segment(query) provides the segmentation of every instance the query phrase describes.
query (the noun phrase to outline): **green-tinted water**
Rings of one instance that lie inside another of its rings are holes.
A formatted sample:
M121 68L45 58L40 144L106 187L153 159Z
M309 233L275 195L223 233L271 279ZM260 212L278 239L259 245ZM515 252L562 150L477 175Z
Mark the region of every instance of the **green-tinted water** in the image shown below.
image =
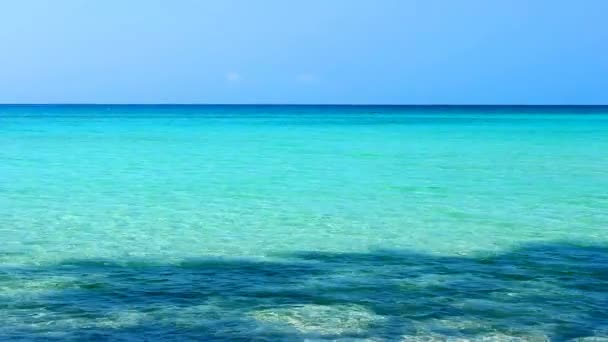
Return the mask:
M472 339L568 339L608 335L608 119L608 108L377 107L67 106L0 106L0 336L15 338L188 339L326 339L423 340L453 337Z

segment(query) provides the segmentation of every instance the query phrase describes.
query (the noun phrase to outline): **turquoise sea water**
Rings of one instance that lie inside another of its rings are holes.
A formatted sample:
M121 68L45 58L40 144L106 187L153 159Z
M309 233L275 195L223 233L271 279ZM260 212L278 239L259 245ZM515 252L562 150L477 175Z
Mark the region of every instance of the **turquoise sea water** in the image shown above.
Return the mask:
M584 340L608 335L608 107L172 106L0 106L0 339L197 340L371 340L375 341L508 340Z

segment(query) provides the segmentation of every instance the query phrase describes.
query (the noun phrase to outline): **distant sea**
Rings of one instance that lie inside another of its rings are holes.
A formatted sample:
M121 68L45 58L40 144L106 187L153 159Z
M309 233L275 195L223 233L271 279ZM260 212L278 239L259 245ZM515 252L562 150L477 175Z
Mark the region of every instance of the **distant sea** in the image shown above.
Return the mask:
M244 340L497 341L597 341L608 336L608 106L283 106L71 105L0 105L0 339L85 340Z

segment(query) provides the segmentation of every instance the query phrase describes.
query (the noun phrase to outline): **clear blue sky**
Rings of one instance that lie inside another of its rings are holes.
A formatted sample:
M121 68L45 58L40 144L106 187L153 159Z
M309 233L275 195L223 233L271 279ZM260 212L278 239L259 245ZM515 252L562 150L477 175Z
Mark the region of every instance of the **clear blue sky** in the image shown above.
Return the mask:
M0 103L338 103L453 104L471 103L494 104L591 104L608 103L608 1L604 0L323 0L218 0L214 1L196 0L90 0L9 0L0 2Z

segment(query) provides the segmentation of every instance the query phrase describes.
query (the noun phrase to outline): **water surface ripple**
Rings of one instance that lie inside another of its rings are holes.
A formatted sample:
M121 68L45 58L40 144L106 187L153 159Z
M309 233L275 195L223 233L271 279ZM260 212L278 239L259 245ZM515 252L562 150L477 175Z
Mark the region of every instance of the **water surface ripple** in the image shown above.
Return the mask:
M244 340L497 341L598 341L608 338L608 150L608 107L202 106L0 106L0 300L0 340Z

